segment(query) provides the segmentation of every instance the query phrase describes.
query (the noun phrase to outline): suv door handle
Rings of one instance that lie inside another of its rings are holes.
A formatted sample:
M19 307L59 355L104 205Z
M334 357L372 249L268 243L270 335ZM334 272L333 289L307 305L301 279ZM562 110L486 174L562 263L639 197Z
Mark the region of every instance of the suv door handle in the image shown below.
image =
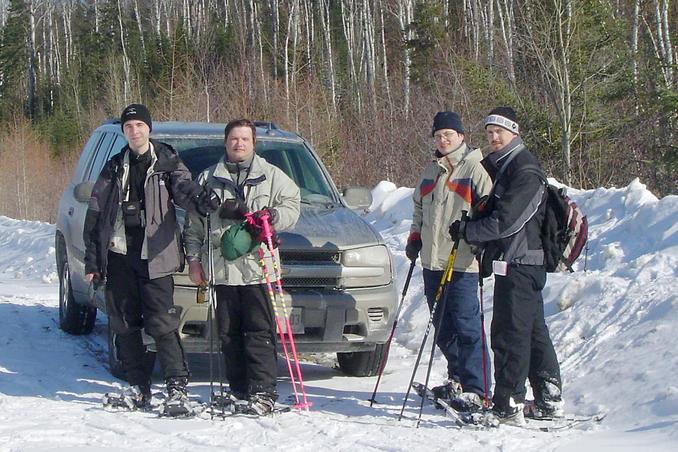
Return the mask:
M69 207L68 211L68 215L71 216L73 215L74 211L74 207Z

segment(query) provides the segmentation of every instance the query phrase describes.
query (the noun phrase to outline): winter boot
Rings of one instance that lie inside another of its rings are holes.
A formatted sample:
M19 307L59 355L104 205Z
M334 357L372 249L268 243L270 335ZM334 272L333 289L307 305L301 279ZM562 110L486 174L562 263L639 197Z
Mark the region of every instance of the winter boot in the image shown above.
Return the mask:
M248 404L241 408L241 412L244 414L263 416L271 414L274 410L276 398L271 393L261 392L250 395Z
M536 419L547 419L562 418L564 414L561 388L559 379L547 376L543 376L533 388L535 399L533 403L526 404L525 409L525 416Z
M434 396L441 399L448 400L452 399L462 393L462 389L461 384L457 381L453 379L447 379L442 385L434 387L431 390Z
M131 411L149 409L152 397L150 383L142 385L133 385L122 389L120 393L107 393L104 395L103 402L105 408L110 408L127 410Z
M163 414L170 417L177 417L190 415L192 411L186 388L188 383L188 377L183 376L179 377L167 377L166 382L168 396L163 406Z
M459 412L469 413L480 412L483 408L483 401L481 396L475 393L469 392L464 392L452 398L449 403L451 407L455 410Z
M562 400L558 401L545 401L539 402L535 401L526 403L524 407L524 417L539 420L550 420L562 418L564 417L564 404Z
M526 423L523 412L524 404L516 402L511 396L507 402L508 403L496 403L486 418L486 424L490 426L498 426L499 424L503 424L519 426L524 426Z

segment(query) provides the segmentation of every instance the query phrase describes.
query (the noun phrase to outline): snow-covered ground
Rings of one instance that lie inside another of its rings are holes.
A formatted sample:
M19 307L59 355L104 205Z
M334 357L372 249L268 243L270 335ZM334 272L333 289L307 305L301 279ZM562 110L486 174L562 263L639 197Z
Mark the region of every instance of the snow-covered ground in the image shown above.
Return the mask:
M307 390L314 405L310 412L294 412L264 419L188 420L160 419L149 413L111 413L100 408L101 395L121 384L106 371L105 317L99 316L93 334L82 338L65 334L57 326L58 306L52 225L0 217L0 451L9 450L263 450L522 450L559 451L606 450L678 450L678 356L675 351L678 326L678 195L657 199L636 179L628 187L582 191L570 190L570 194L590 217L590 241L586 265L581 257L575 274L550 274L545 296L547 319L561 363L568 412L608 412L607 418L600 425L558 433L537 433L509 426L492 431L460 431L438 411L426 406L420 428L414 428L418 402L412 398L402 422L396 420L428 317L419 267L415 272L403 308L389 363L380 385L379 404L370 409L368 400L376 378L351 378L328 366L307 362L302 366ZM383 182L373 190L374 200L368 219L383 235L394 254L400 292L409 264L403 253L410 222L412 190ZM204 360L193 359L192 395L208 398L209 379ZM484 301L488 329L492 311L492 280L486 280ZM439 354L433 367L432 382L442 381L445 365ZM284 398L291 390L281 362L279 389ZM424 379L422 367L417 379Z

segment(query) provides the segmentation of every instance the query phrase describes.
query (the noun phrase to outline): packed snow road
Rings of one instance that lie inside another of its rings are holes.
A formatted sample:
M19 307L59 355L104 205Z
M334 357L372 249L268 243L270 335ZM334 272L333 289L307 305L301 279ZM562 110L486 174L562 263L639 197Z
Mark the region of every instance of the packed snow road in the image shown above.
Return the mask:
M412 397L406 412L407 419L398 422L397 418L413 359L401 356L384 377L378 398L379 404L370 409L368 400L376 379L347 377L326 365L307 363L302 367L307 391L313 403L310 412L294 412L261 419L239 418L222 420L186 419L162 419L151 413L107 412L101 406L102 395L121 383L109 375L106 363L106 324L99 318L91 336L69 336L58 329L57 286L31 282L23 285L0 283L0 343L2 348L0 370L0 450L209 450L219 448L257 450L276 448L292 450L308 450L311 446L323 450L428 450L447 449L464 450L524 447L543 449L553 443L553 434L537 434L509 427L495 432L461 432L438 411L426 406L421 428L414 428L419 399ZM209 396L209 375L204 357L192 356L194 375L190 388L192 396L206 400ZM279 369L281 394L283 399L291 392L282 363ZM577 432L556 435L559 439L574 438ZM161 382L157 380L153 390L162 390Z

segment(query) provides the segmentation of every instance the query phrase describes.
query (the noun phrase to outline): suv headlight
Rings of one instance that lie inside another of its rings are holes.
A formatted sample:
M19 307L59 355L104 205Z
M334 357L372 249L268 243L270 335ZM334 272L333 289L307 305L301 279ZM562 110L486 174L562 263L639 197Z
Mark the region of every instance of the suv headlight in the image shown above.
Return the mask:
M390 253L387 246L379 245L343 251L341 258L341 264L342 268L340 286L348 288L388 285L391 282L392 278Z

